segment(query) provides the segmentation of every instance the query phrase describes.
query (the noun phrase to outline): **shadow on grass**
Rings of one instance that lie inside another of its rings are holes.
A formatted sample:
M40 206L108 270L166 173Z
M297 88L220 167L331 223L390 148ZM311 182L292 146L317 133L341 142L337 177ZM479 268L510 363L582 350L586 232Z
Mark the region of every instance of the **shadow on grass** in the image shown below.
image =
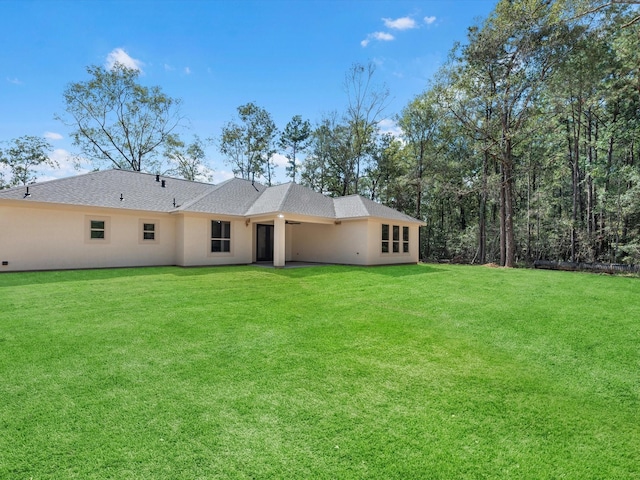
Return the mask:
M412 264L410 265L391 265L369 266L326 265L315 265L302 268L286 269L281 269L265 268L264 271L273 275L277 275L292 278L300 278L328 274L333 272L337 273L358 272L369 275L381 275L389 277L403 277L421 275L443 271L442 269L431 265L419 264Z
M229 269L240 269L244 266L216 266L198 267L154 266L152 267L123 267L96 269L62 270L22 272L8 272L0 274L0 287L19 286L71 282L87 280L91 281L123 278L144 277L162 275L185 276L194 276L209 275L216 271L221 273Z
M138 267L134 268L116 268L94 269L70 270L41 271L23 272L8 272L0 274L0 288L4 287L71 282L86 280L102 280L127 277L139 277L155 275L163 273L170 273L172 269L178 267Z
M248 265L187 267L168 266L160 267L133 267L93 269L19 272L8 272L0 274L0 289L4 287L86 281L105 280L119 278L143 277L161 275L171 275L181 277L190 277L224 273L230 271L234 272L249 271L292 278L300 278L337 273L355 272L392 277L402 277L420 275L442 271L442 269L431 265L420 264L414 265L356 266L334 265L315 265L302 268L282 269L267 268Z

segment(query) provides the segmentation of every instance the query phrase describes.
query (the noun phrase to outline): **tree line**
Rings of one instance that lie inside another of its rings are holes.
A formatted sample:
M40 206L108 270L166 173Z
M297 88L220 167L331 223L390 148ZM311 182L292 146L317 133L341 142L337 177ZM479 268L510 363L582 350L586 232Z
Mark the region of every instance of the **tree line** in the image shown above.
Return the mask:
M205 149L213 142L237 177L274 183L274 154L283 153L287 158L286 176L328 196L360 194L427 222L420 235L420 258L431 260L452 259L459 261L510 266L541 260L596 261L634 263L640 260L640 47L638 0L499 0L489 18L469 28L466 41L456 45L434 79L393 118L401 134L382 133L380 121L388 117L389 89L376 81L374 64L354 64L344 76L345 110L324 115L314 125L297 114L279 131L268 111L252 102L237 107L237 118L228 121L216 138L184 140L176 133L184 120L180 112L180 100L169 97L158 87L142 87L137 81L139 71L118 64L112 69L89 66L90 81L71 83L64 91L65 113L57 117L72 128L72 140L83 156L101 165L173 175L193 180L208 174ZM10 173L5 186L34 181L34 167L48 162L49 143L35 137L20 137L0 152L0 161Z
M420 257L432 260L449 259L478 263L493 262L507 267L541 260L562 260L580 262L634 263L640 261L640 41L637 10L630 1L603 2L534 0L501 0L487 20L469 28L467 42L455 46L448 60L425 90L410 101L395 118L402 132L399 137L379 134L374 121L370 129L364 117L325 118L313 133L314 142L302 168L302 182L329 195L360 193L427 222L420 235Z

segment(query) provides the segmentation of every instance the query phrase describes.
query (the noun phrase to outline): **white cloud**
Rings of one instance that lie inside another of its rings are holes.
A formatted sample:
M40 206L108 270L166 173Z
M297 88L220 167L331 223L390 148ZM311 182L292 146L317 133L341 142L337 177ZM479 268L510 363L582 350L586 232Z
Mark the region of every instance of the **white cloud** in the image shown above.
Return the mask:
M39 182L74 176L85 173L87 173L92 170L92 167L88 160L76 157L65 149L54 149L49 156L49 158L57 162L60 168L47 167L38 170L37 181Z
M139 60L133 58L125 51L121 48L116 48L109 53L105 63L105 67L110 70L113 69L114 65L118 63L128 68L140 71L142 72L142 67L144 64Z
M386 27L391 29L402 30L412 29L417 27L415 20L409 17L402 17L396 19L384 18L382 19Z
M427 25L431 25L432 24L436 21L436 17L434 16L426 16L428 17L424 17L424 21Z
M53 132L48 132L48 131L43 134L43 137L49 140L59 140L63 139L63 136L61 134Z
M165 63L164 66L165 71L172 71L176 69L170 65Z
M8 82L15 85L22 85L23 83L22 81L15 77L13 78L6 77L7 82Z
M391 41L395 39L393 35L387 32L373 32L368 35L366 39L362 40L360 43L362 47L366 47L370 42L373 39L380 41Z
M394 40L395 37L391 34L386 32L375 32L371 35L377 40L384 41L390 41Z
M188 67L185 67L184 71L186 75L190 75L192 73L191 69L187 66Z
M230 179L235 177L234 176L233 172L225 170L221 170L223 171L216 171L211 174L212 183L217 184Z
M284 167L288 164L289 160L284 155L277 153L271 157L271 159L273 163L276 167ZM298 163L299 159L296 159L296 163Z
M381 120L378 124L379 129L380 127L380 132L384 134L389 133L395 137L399 137L402 135L402 131L400 127L396 123L394 120L388 118Z

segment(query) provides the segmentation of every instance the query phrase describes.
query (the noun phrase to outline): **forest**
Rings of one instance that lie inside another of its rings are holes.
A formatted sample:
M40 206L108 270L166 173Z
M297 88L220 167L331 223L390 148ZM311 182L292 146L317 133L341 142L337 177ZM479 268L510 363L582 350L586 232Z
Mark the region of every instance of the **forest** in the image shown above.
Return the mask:
M387 91L371 86L372 71L357 65L344 82L350 94L348 112L341 117L325 118L313 132L311 145L301 170L301 182L328 195L362 194L427 222L421 233L421 258L509 266L543 260L582 262L635 263L640 261L640 37L637 8L626 2L503 1L483 23L469 28L467 41L456 46L434 80L395 117L402 132L400 137L379 134L376 125Z

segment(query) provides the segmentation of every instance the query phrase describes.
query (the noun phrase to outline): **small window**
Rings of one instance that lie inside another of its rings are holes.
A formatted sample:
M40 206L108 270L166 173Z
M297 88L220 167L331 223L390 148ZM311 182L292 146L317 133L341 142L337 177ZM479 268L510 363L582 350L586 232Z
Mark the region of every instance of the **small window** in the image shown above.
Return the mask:
M389 225L387 224L382 224L382 253L388 253L389 251Z
M155 224L153 223L144 223L143 226L143 240L155 240Z
M105 221L97 220L90 220L90 239L105 239Z
M212 223L211 246L211 253L221 253L230 252L230 222L226 221L213 220Z
M110 244L110 238L111 218L107 216L100 216L91 214L84 216L83 230L84 240L86 244L103 245Z

